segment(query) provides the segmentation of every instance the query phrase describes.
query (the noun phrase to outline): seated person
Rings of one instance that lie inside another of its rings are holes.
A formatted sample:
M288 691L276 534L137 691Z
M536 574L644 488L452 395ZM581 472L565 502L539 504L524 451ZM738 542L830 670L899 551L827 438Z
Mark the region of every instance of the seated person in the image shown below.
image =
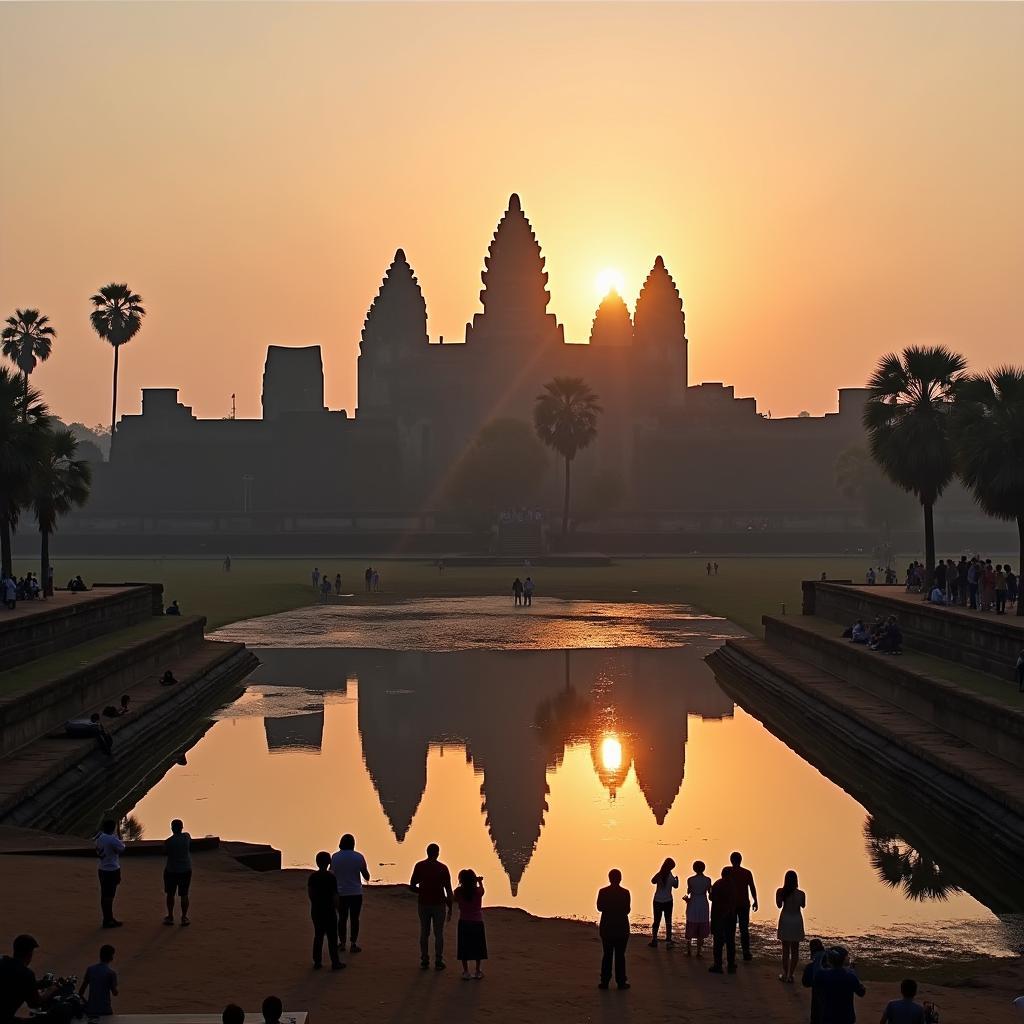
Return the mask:
M2 997L0 1008L5 1020L15 1021L17 1012L24 1004L31 1009L40 1009L52 991L49 986L43 986L36 978L30 966L36 948L38 944L32 935L20 934L13 941L12 956L0 957L0 993Z
M936 584L932 589L929 596L929 602L942 605L946 603L945 592Z
M172 671L168 669L164 673L160 680L160 686L170 686L175 685L179 682L174 676Z
M113 742L112 738L103 725L99 713L94 713L90 716L90 720L94 728L98 744L105 754L110 755L112 752Z
M879 639L876 649L883 652L893 654L897 654L901 653L902 640L902 634L894 615L890 616Z
M74 577L74 579L69 582L67 590L74 592L84 592L87 588L80 574Z
M181 612L177 601L176 599L172 601L171 605L167 607L164 614L170 616L180 616Z
M853 643L860 644L866 644L868 641L868 632L862 620L858 619L853 626L851 632L851 639Z

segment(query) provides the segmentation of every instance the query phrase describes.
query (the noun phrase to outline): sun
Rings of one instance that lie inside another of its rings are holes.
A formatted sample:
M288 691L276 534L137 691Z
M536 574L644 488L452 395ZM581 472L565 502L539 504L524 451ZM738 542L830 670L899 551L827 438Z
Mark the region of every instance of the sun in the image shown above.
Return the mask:
M611 290L622 296L624 289L624 275L618 270L614 268L604 268L597 275L595 279L595 286L598 296L603 299Z

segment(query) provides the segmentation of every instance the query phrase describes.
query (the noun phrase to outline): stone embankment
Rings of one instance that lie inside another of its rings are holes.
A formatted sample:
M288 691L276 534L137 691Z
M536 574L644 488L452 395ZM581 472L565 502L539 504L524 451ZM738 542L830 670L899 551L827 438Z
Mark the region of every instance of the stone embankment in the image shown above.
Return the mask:
M161 606L159 585L128 585L71 595L59 593L54 606L23 606L17 618L4 621L5 632L18 642L19 663L0 673L0 824L65 831L77 825L87 832L95 826L98 814L122 810L149 785L206 726L205 713L215 708L258 662L242 644L214 642L205 638L203 617L171 617L155 614ZM102 720L113 741L112 753L106 754L95 737L71 738L64 733L63 722L119 705L122 695L130 697L128 714ZM177 681L171 686L160 685L160 677L169 669ZM37 638L37 657L31 657L31 637Z
M977 652L976 639L988 624L954 609L928 608L928 614L907 613L919 628L905 632L905 654L892 657L841 638L847 614L866 619L895 613L902 624L908 601L884 587L864 588L814 583L805 585L805 616L800 619L764 618L765 639L732 639L707 658L723 686L743 707L875 813L884 813L904 826L909 841L918 836L979 900L996 910L1024 913L1024 879L1019 880L1019 852L1024 844L1024 701L1009 680L968 668L961 644ZM1001 672L1002 661L997 649L985 663ZM949 658L938 658L927 652L951 648ZM1024 630L1017 629L1019 648L1024 646ZM918 638L927 626L929 632L918 648ZM934 642L941 630L946 645Z

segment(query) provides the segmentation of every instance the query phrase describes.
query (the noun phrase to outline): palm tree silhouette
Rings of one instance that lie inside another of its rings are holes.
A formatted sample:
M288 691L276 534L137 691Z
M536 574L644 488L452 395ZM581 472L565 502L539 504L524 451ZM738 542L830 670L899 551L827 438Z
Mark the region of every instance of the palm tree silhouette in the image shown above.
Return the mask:
M555 377L544 386L544 391L537 397L534 410L534 423L536 432L541 441L562 455L565 465L565 479L562 524L562 536L566 535L569 523L571 464L577 453L591 443L597 435L597 419L602 410L597 396L582 378Z
M132 292L126 284L111 283L101 288L98 293L92 296L90 301L96 307L90 315L91 324L100 338L109 342L114 348L110 452L112 456L115 436L119 356L120 347L134 337L140 329L145 312L141 296Z
M1016 520L1019 537L1019 566L1024 564L1024 367L1002 366L986 375L972 376L963 384L955 415L957 467L962 481L972 492L979 506L989 515L1006 520ZM1017 616L1024 616L1024 599L1017 599Z
M79 442L67 427L60 427L48 434L42 456L34 467L31 482L31 501L41 535L40 556L40 577L47 597L52 594L49 567L49 536L56 530L58 518L66 514L74 507L84 505L90 495L91 469L87 461L75 458Z
M894 830L875 816L869 815L864 823L863 832L869 858L881 881L888 887L901 890L906 898L915 901L933 900L945 901L953 894L960 892L960 887L946 877L941 867L928 855L919 851L909 844Z
M48 359L51 353L52 341L56 334L47 317L35 309L19 309L5 320L6 325L0 333L3 355L14 363L22 373L24 378L23 418L27 416L29 377L39 363Z
M930 590L935 564L933 509L935 503L954 476L954 455L950 415L966 365L964 357L942 346L922 347L905 348L901 356L893 353L882 357L868 383L870 393L864 409L864 425L867 430L871 454L888 477L901 488L916 495L923 509L925 537L926 593Z
M37 390L25 387L22 377L13 373L5 366L0 366L0 568L5 576L12 572L11 547L11 532L17 524L21 507L25 504L33 469L42 453L48 431L47 409Z

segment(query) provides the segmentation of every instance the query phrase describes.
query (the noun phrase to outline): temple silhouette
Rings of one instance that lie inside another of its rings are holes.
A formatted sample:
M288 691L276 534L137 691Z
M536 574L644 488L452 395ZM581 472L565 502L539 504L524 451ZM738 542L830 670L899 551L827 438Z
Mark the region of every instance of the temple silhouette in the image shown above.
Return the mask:
M358 679L357 720L364 762L393 835L404 842L426 790L429 749L442 745L446 756L463 756L480 778L480 811L514 896L539 842L548 808L549 776L561 764L568 747L589 744L595 773L612 801L632 770L655 821L662 825L684 786L688 715L715 720L733 715L733 707L695 651L629 648L561 651L465 651L446 653L352 649L316 652L337 677ZM268 749L315 749L322 736L323 715L313 712L266 720ZM272 651L252 681L273 680L274 686L300 685L309 675L288 670L290 664L301 664L310 651ZM602 757L601 744L610 737L622 753L613 765Z
M348 531L397 530L428 532L444 520L444 482L483 425L501 416L531 421L534 402L544 383L557 374L582 377L599 396L603 409L597 441L577 458L576 478L608 473L621 482L625 500L617 515L628 518L632 530L685 533L768 530L807 537L810 530L863 531L862 508L835 487L835 461L842 450L865 441L861 421L865 389L840 389L837 414L773 419L758 412L754 398L736 398L732 388L716 382L689 384L687 322L680 290L663 258L655 254L633 310L613 291L598 305L589 338L570 341L552 309L542 247L517 194L512 194L491 238L481 275L480 306L457 341L430 335L428 304L407 251L398 248L365 317L358 348L358 404L353 414L326 409L321 346L271 345L266 353L261 419L198 419L173 388L144 388L141 414L122 417L113 462L99 467L91 507L68 522L66 531L93 539L116 533L122 547L133 533L260 536L321 535L337 543ZM974 515L956 493L942 505L942 513Z

